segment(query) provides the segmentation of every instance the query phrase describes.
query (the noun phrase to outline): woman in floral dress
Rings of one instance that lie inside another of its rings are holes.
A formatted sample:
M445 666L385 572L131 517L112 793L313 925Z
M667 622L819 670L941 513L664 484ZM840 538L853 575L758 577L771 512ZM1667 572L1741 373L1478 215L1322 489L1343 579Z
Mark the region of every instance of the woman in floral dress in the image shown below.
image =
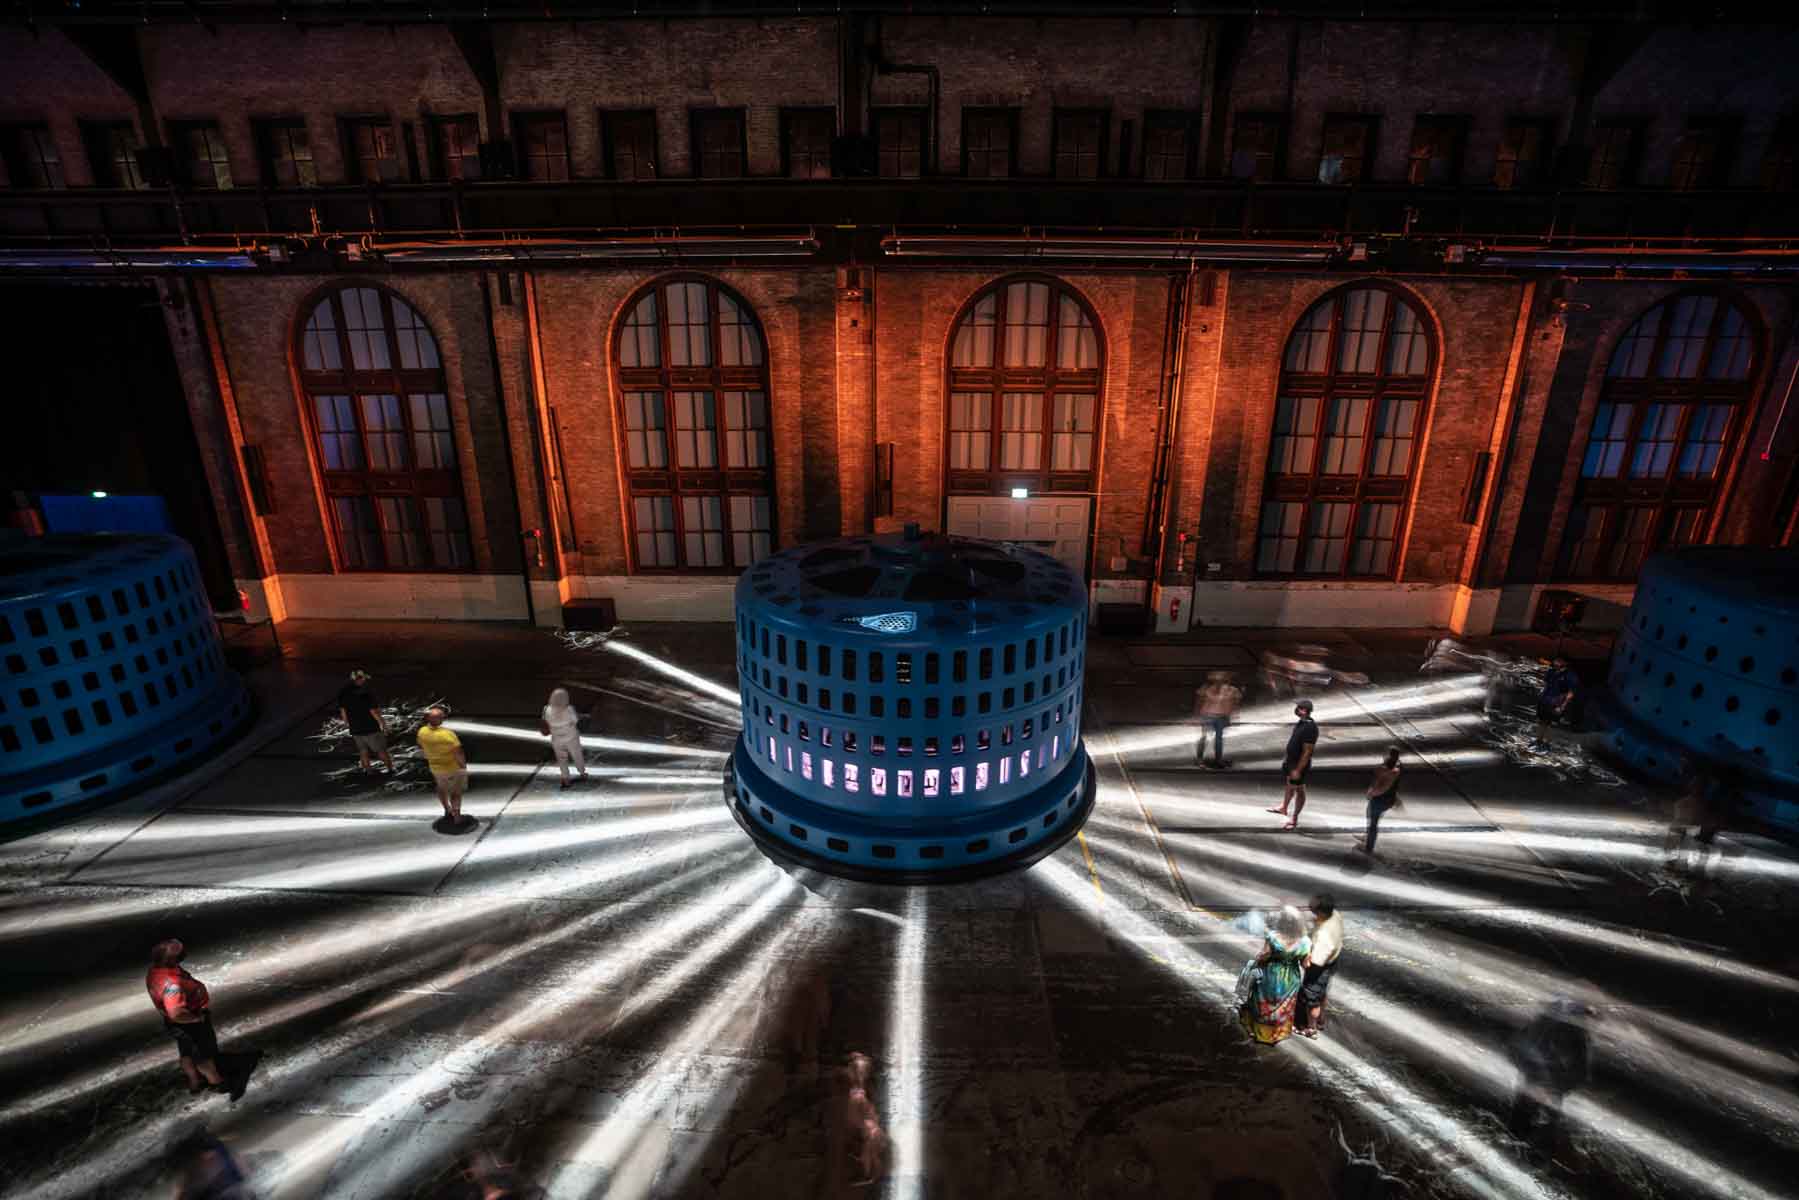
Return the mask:
M1304 973L1303 963L1311 948L1305 922L1295 907L1287 906L1281 910L1272 928L1266 932L1264 946L1254 963L1262 969L1239 1012L1239 1019L1245 1030L1257 1043L1269 1045L1280 1043L1292 1033Z

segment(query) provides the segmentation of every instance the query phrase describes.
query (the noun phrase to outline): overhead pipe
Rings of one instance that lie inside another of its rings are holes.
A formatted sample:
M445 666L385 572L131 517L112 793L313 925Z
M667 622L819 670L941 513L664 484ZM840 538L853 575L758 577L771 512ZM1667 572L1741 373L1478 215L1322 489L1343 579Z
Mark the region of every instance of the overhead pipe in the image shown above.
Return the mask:
M618 238L583 241L528 240L472 241L451 243L373 242L366 249L392 265L499 264L576 262L626 259L677 262L699 258L788 258L813 256L821 247L817 237L810 233L767 236Z
M1493 250L1480 253L1476 260L1483 267L1568 271L1737 272L1791 271L1799 268L1799 251L1767 250L1744 252L1690 253L1643 252L1610 249L1587 252L1552 250Z
M1024 235L923 235L893 234L881 239L882 252L894 257L937 258L979 257L988 258L1080 258L1129 262L1186 263L1223 262L1322 264L1343 252L1338 243L1298 242L1237 242L1203 241L1181 238L1124 238Z
M213 251L190 247L181 249L111 250L0 250L0 270L68 270L119 271L254 270L260 265L244 248Z

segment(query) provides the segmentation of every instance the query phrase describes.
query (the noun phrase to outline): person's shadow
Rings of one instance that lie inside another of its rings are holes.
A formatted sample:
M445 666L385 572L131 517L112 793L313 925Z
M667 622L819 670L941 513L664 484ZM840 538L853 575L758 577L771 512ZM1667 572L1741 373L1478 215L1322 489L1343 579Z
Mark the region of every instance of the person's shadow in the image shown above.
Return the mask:
M262 1057L262 1051L255 1049L233 1052L221 1052L217 1055L216 1064L223 1080L229 1088L229 1098L233 1104L243 1097L247 1090L251 1079Z

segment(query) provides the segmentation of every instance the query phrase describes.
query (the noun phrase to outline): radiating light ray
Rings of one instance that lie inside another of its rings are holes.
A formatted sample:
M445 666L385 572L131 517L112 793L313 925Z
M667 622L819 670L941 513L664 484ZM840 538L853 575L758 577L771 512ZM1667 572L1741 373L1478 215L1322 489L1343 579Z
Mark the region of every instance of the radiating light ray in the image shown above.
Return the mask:
M728 758L728 752L672 742L653 742L619 739L594 735L583 735L580 740L584 748L633 755L721 760ZM507 738L540 743L548 753L548 740L537 729L487 722L452 719L445 722L445 726L460 734Z
M681 713L686 718L734 733L741 727L740 704L724 704L709 700L691 699ZM632 703L660 709L667 708L667 696L648 696L601 686L576 682L572 682L567 686L584 691L608 695Z
M904 922L898 937L888 1023L889 1048L885 1098L886 1127L891 1139L890 1186L888 1194L893 1200L923 1200L927 1175L923 1154L923 1129L926 1115L923 1108L924 1015L926 996L924 980L929 891L921 886L907 889L904 904Z
M668 662L659 657L628 643L613 640L604 643L604 649L631 659L655 671L737 708L742 707L738 693L716 682Z

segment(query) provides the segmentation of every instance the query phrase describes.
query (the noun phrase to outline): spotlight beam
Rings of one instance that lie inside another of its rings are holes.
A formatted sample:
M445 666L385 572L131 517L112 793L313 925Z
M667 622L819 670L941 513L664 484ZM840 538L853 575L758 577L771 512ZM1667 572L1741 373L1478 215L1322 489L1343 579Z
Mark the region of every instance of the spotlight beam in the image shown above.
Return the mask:
M712 680L677 666L628 643L614 639L603 643L604 649L631 659L655 671L736 708L741 708L741 699L738 693Z
M914 886L906 892L904 921L898 937L889 1016L889 1062L885 1113L891 1138L892 1160L889 1168L893 1181L889 1195L894 1200L923 1200L927 1176L922 1150L925 1115L922 1104L925 994L924 981L926 925L928 914L928 892Z

